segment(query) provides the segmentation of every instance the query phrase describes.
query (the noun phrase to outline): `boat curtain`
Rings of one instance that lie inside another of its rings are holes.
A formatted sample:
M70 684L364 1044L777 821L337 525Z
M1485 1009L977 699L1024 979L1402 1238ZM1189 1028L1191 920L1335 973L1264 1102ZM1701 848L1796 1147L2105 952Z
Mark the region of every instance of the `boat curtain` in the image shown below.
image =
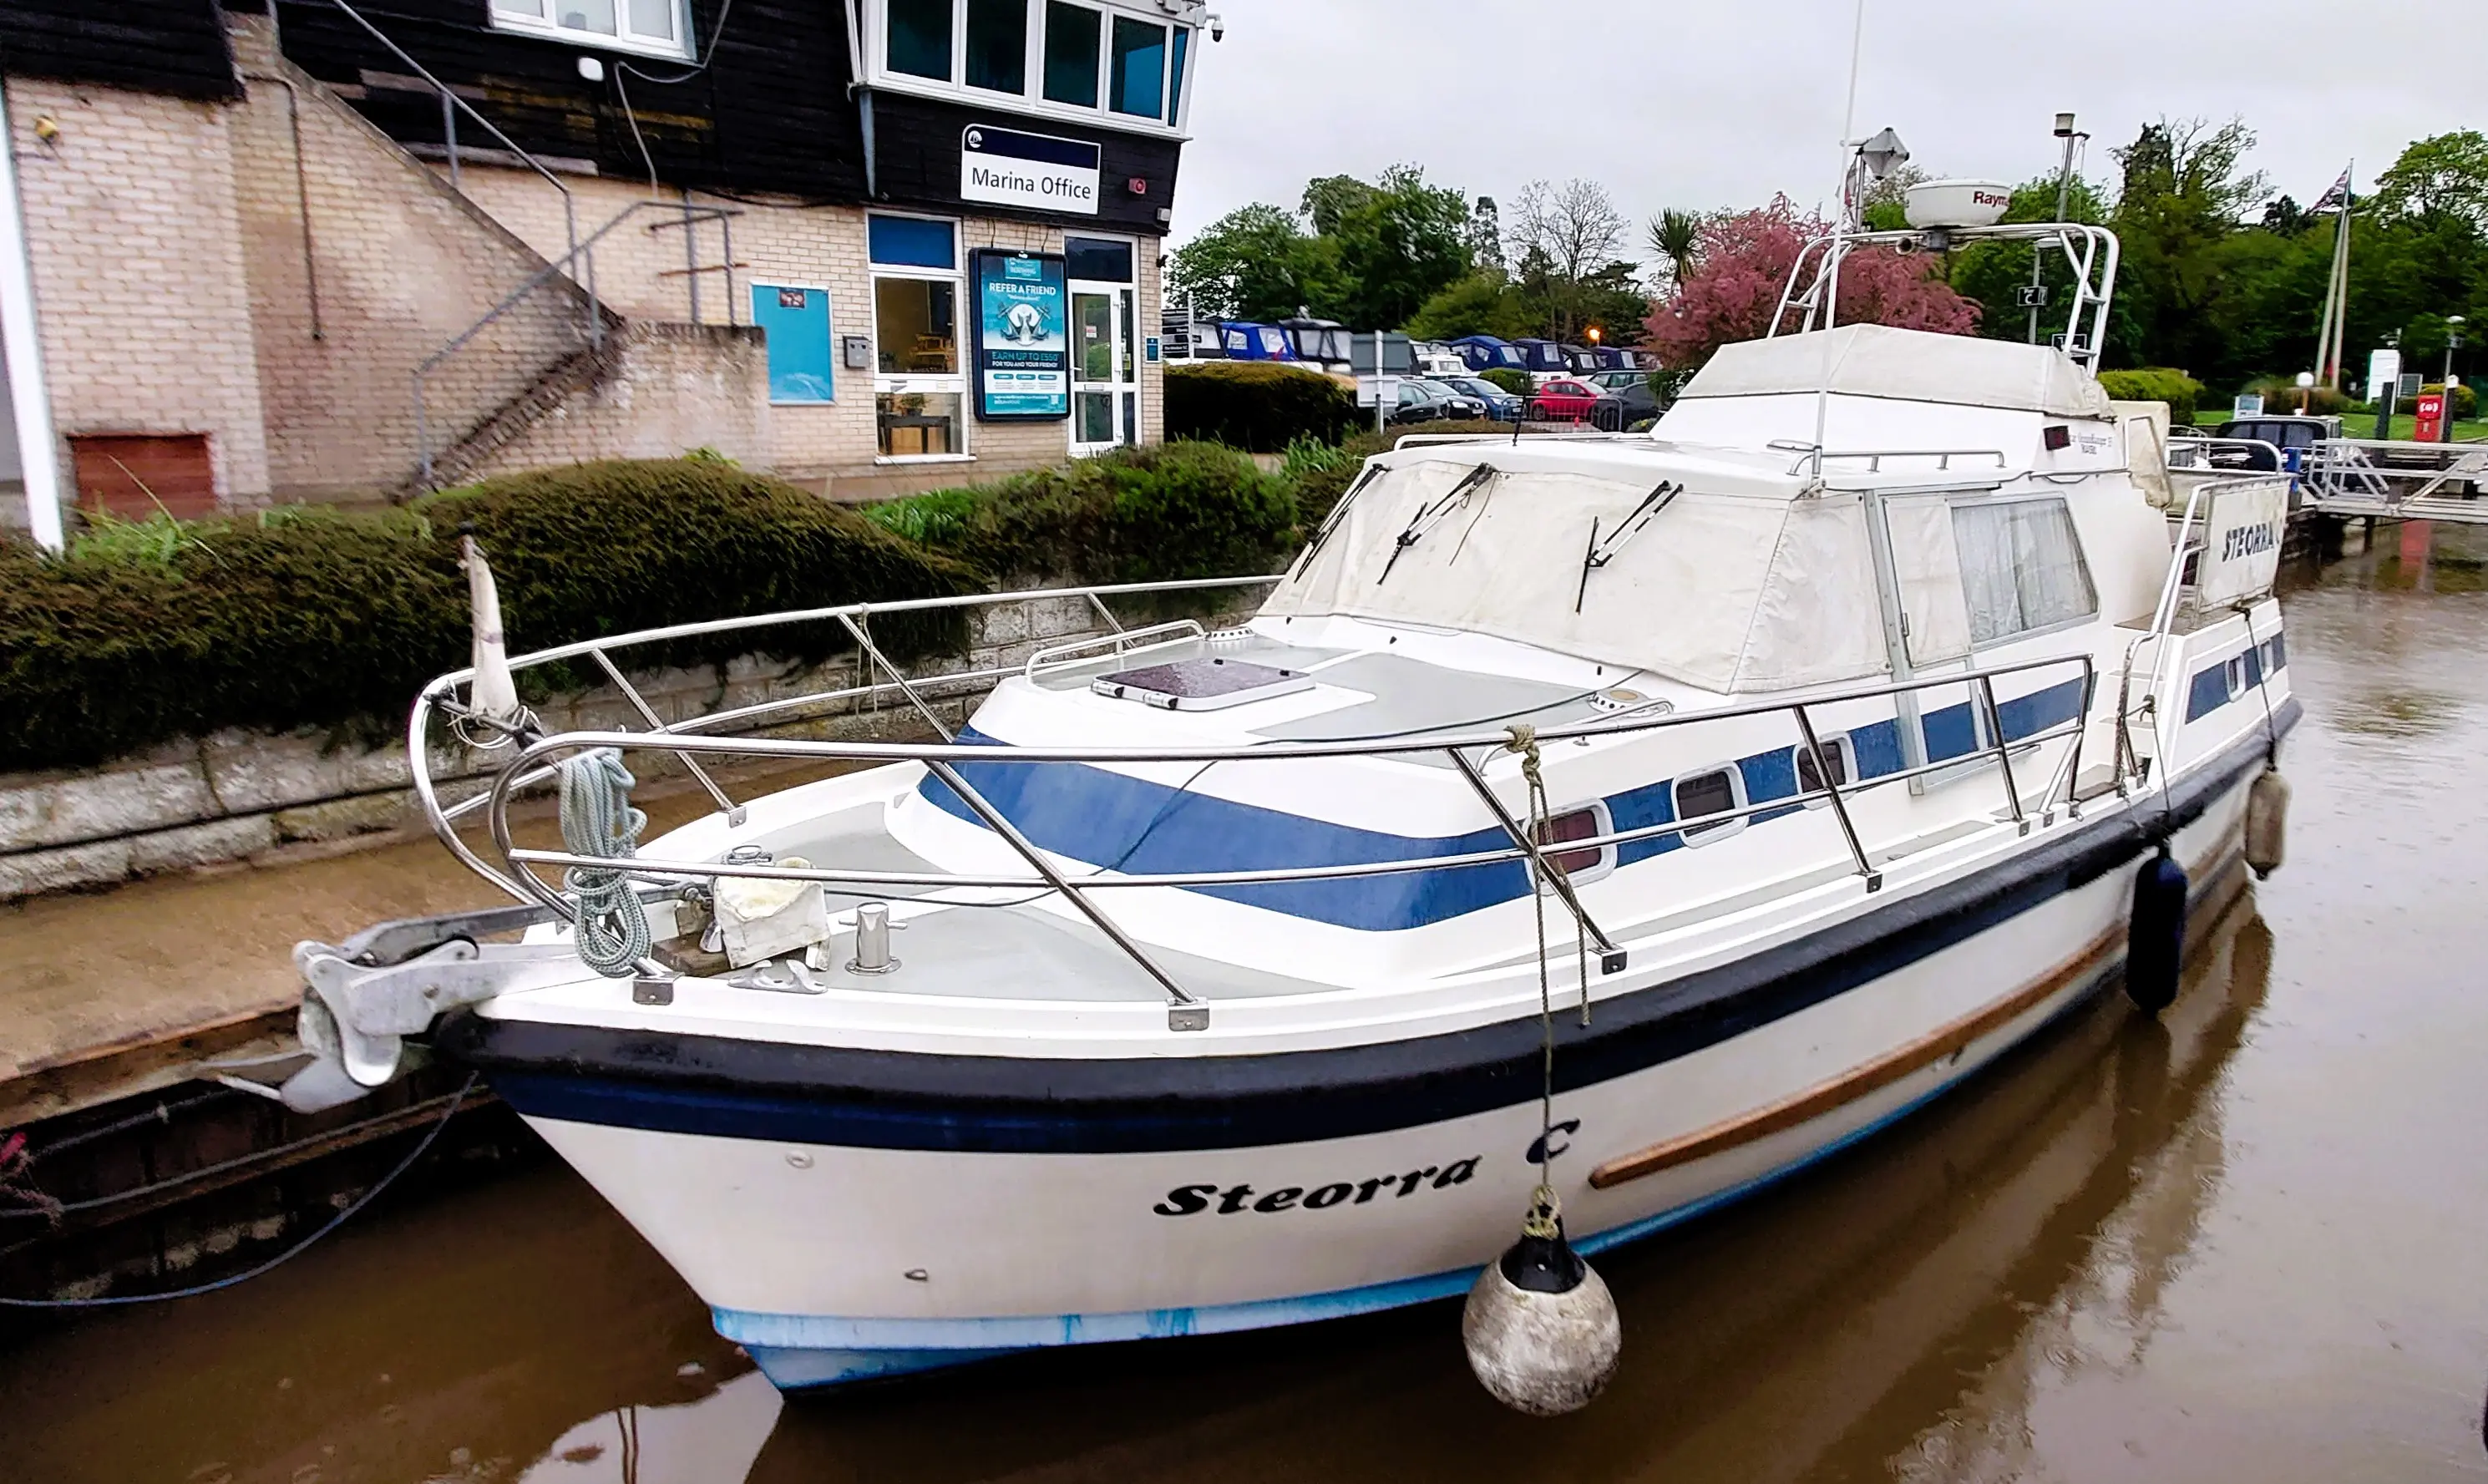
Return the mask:
M1971 644L1984 645L2087 617L2097 610L2097 601L2066 502L2060 497L1960 504L1951 511Z

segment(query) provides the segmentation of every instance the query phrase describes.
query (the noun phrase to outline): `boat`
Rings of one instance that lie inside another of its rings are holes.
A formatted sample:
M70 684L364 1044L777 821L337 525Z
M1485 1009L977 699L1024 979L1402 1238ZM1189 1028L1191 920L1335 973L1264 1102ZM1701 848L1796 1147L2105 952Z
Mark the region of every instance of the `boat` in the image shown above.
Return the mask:
M2276 475L2164 467L2164 416L2110 401L2079 355L2051 347L1813 322L1718 351L1648 434L1408 437L1368 462L1326 521L1238 624L1173 619L1033 651L1011 666L912 680L873 643L871 623L1029 594L850 605L620 634L502 659L480 571L478 662L427 687L409 725L413 781L442 844L517 905L299 946L310 1066L286 1086L298 1107L385 1082L422 1047L478 1074L655 1246L779 1387L826 1386L1034 1349L1288 1326L1459 1295L1505 1246L1541 1184L1590 1254L1692 1218L1831 1155L1937 1098L2119 979L2146 1009L2176 993L2175 938L2255 837L2258 869L2277 864L2273 769L2297 714L2275 582L2287 485ZM591 660L618 682L684 639L843 622L869 663L855 686L643 727L545 734L516 710L513 673ZM844 768L756 798L717 798L716 812L642 844L628 826L628 769L661 757ZM866 701L915 707L934 741L756 735ZM446 730L509 744L490 788L450 801L429 770ZM2102 228L2013 226L2094 256L2073 312L2104 324L2115 253ZM563 795L564 849L517 844L512 802L551 787ZM1072 602L1177 601L1225 581L1079 590ZM993 686L955 735L933 698ZM1832 297L1792 278L1787 306L1810 316Z

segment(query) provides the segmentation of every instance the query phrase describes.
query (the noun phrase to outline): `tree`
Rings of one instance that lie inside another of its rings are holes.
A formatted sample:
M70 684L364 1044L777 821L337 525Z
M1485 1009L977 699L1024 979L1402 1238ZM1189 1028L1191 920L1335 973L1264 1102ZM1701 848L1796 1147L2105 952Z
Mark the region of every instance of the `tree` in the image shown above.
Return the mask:
M2488 136L2473 129L2424 138L2408 146L2393 165L2379 175L2373 198L2375 209L2386 218L2462 219L2476 229L2488 230Z
M1304 233L1296 217L1275 206L1258 203L1235 210L1212 224L1172 256L1167 288L1169 302L1178 307L1189 301L1201 318L1271 321L1295 314L1299 305L1329 300L1336 272L1324 244Z
M1481 269L1439 290L1404 323L1407 333L1418 339L1446 341L1472 335L1487 335L1506 340L1533 335L1542 328L1523 302L1516 286L1500 276Z
M1338 177L1313 182L1306 195L1308 210L1338 268L1332 292L1315 302L1320 312L1362 331L1400 326L1436 293L1470 272L1470 215L1464 192L1427 184L1421 167L1395 164L1372 184Z
M2124 250L2119 291L2126 310L2107 350L2127 364L2200 368L2220 358L2222 331L2216 303L2224 290L2220 250L2241 231L2242 219L2269 194L2264 177L2239 169L2256 136L2238 119L2214 128L2201 120L2146 124L2133 144L2112 152L2124 174L2113 221Z
M1479 196L1471 208L1467 239L1473 264L1479 268L1499 278L1507 276L1498 207L1494 197Z
M1793 265L1805 242L1829 233L1829 223L1817 214L1800 215L1786 196L1778 196L1767 208L1711 218L1701 234L1694 268L1647 321L1648 336L1663 366L1676 370L1696 370L1722 344L1764 337L1768 331ZM1836 319L1843 323L1869 322L1952 334L1972 334L1978 326L1980 306L1955 293L1942 277L1940 262L1928 255L1904 255L1884 247L1851 249L1842 263Z
M1520 285L1524 297L1541 312L1552 337L1567 342L1575 339L1582 326L1612 312L1613 286L1601 287L1593 280L1608 280L1620 265L1627 281L1639 266L1618 263L1627 231L1626 219L1597 182L1575 178L1557 186L1538 180L1525 186L1516 204L1515 235Z
M1656 262L1658 288L1665 290L1680 282L1692 265L1705 220L1699 212L1667 208L1651 217L1647 225L1647 242Z

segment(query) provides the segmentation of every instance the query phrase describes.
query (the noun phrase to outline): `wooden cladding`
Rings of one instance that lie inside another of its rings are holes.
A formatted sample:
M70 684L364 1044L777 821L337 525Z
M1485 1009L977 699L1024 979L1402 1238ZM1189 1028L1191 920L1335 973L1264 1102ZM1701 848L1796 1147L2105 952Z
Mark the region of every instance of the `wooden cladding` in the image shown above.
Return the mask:
M160 509L180 518L194 518L215 514L216 502L213 473L208 435L200 433L72 434L70 438L79 509L143 520Z
M1970 1044L1997 1030L2106 966L2125 934L2121 928L2102 936L2065 965L2015 994L1792 1097L1597 1165L1588 1179L1592 1188L1602 1190L1701 1160L1799 1126L1965 1050Z

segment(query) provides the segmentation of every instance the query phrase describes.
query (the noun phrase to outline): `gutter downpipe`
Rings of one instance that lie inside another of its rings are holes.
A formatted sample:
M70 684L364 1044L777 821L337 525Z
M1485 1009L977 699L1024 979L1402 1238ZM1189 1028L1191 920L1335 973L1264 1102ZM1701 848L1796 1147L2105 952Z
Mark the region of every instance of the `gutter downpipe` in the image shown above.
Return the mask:
M10 410L14 422L30 531L36 543L54 553L65 548L58 452L38 329L35 299L15 170L14 123L9 116L5 86L0 86L0 352L5 352L10 393Z
M240 72L245 81L270 83L286 90L298 208L301 220L301 253L305 281L310 338L316 341L325 340L316 266L314 231L310 212L299 110L299 94L294 81L281 75L264 72Z

